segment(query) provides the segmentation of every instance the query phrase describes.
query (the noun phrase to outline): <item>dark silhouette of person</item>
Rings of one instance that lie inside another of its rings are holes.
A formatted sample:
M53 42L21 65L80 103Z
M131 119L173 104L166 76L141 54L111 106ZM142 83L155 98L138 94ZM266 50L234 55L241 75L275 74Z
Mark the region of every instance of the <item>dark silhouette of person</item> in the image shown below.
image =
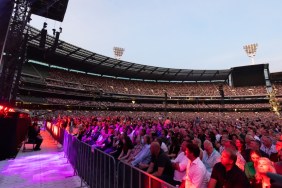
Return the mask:
M37 123L35 121L30 127L29 125L28 136L28 142L32 142L36 144L35 148L34 149L35 151L40 150L42 149L40 147L43 141L43 139L41 135L40 134L40 129Z

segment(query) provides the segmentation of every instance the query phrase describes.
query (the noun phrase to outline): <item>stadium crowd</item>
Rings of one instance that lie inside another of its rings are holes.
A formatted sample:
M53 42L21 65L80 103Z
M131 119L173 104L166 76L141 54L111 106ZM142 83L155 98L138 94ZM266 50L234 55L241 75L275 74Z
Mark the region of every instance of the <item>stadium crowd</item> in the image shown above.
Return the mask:
M218 89L219 85L223 85L223 89L226 96L242 96L267 95L266 87L262 86L242 87L235 88L223 83L180 83L176 82L172 83L162 82L148 82L132 80L117 79L87 75L87 74L78 73L55 69L49 69L49 77L45 79L47 84L53 86L57 86L73 88L90 91L97 90L97 91L103 88L103 92L108 93L132 94L143 95L147 95L164 96L165 91L168 96L220 96Z
M130 165L137 167L160 178L169 183L183 187L275 187L282 186L271 180L268 173L276 173L282 175L282 147L281 120L275 115L269 112L257 113L181 113L169 113L167 119L164 114L152 112L69 112L58 111L50 116L56 124L65 128L80 140L88 144L93 148L99 149Z

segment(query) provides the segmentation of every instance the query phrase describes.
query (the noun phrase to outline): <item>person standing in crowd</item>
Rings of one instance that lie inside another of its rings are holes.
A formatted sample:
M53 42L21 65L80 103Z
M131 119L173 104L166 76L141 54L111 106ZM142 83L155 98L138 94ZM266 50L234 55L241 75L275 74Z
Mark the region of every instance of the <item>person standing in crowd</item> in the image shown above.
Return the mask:
M236 164L237 157L236 152L230 149L227 148L222 152L221 157L221 162L217 163L214 167L211 176L210 180L208 184L208 188L246 188L250 187L250 184L248 179L245 174Z
M180 188L205 188L207 187L208 179L207 170L205 166L199 157L200 155L200 150L198 146L194 144L188 143L187 146L186 151L186 155L189 160L188 163L186 170L186 175L183 179L182 184L181 182Z
M172 165L174 169L174 176L173 181L174 179L174 185L180 185L184 176L185 176L186 172L186 168L188 164L188 160L189 160L185 154L185 152L187 148L187 141L183 141L181 145L181 151L174 160L170 160L172 161Z
M173 183L173 173L174 173L171 161L170 160L166 153L162 150L159 143L157 142L152 142L151 144L150 151L151 149L152 158L151 162L147 171L147 173L149 173L169 183Z

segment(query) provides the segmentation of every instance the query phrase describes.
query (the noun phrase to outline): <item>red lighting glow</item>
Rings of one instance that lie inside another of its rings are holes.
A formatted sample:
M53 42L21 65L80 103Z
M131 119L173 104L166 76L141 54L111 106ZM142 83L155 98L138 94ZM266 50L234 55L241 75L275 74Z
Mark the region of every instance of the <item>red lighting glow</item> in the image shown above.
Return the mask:
M54 126L54 130L53 131L54 135L58 136L58 127L56 126Z
M49 122L47 122L47 125L48 129L51 129L51 123Z
M12 108L10 108L6 106L0 105L0 111L3 111L4 113L9 112L14 112L16 111Z
M9 108L8 112L14 112L16 111L12 108Z

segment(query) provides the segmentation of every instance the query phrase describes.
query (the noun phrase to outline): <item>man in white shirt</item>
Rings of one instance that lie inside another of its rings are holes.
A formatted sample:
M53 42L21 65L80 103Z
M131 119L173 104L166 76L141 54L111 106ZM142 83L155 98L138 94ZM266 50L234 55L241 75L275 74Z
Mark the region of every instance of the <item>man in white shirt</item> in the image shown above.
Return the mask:
M183 142L181 145L181 150L179 154L177 155L176 159L172 160L172 165L174 169L174 176L173 181L174 179L174 185L180 185L186 173L186 168L189 160L185 154L185 152L187 147L187 143L188 142L184 141Z
M199 157L200 153L200 150L198 146L194 144L189 143L188 145L187 143L186 155L189 160L188 163L186 170L186 175L183 180L181 185L180 188L206 188L208 183L207 170L205 166Z

